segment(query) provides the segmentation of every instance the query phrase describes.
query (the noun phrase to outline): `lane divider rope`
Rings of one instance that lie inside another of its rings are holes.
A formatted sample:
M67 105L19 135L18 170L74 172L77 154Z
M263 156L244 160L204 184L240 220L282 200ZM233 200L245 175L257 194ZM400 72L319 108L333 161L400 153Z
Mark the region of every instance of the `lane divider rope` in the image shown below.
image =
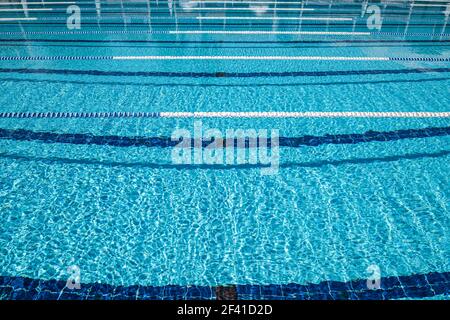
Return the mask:
M77 30L79 31L4 31L0 32L0 35L74 35L97 34L153 34L157 35L186 34L225 34L230 35L234 34L241 35L284 35L282 34L291 35L329 35L342 36L346 35L389 36L416 36L439 37L450 37L450 33L432 33L418 32L414 33L394 32L359 32L319 31L258 31L254 30L250 31L246 30L238 31L206 30L181 30L177 31L175 30L171 31L163 30L87 30L83 31Z
M301 61L413 61L436 62L450 62L450 57L445 58L441 57L363 57L341 56L0 56L0 61L55 61L78 60L90 61L105 60L287 60L292 61L296 60Z
M355 112L352 111L348 112L0 112L0 118L450 118L450 112Z
M35 34L57 35L98 34L159 34L163 35L182 34L251 34L249 35L258 34L285 34L290 35L294 34L301 35L371 35L371 32L359 32L319 31L244 31L225 31L207 30L203 31L197 30L175 31L161 30L91 30L87 31L12 31L0 32L0 35Z
M312 61L316 60L321 61L450 61L450 58L422 57L356 57L334 56L115 56L112 60L291 60Z

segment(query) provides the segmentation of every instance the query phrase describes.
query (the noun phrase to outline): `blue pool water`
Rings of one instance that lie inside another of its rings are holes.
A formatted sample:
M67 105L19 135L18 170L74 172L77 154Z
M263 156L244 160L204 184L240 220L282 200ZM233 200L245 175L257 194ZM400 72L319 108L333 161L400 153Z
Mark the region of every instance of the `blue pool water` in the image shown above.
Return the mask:
M424 288L435 283L424 275L437 273L439 288L377 297L382 298L434 297L448 299L450 283L450 216L449 163L450 121L449 116L411 118L330 117L282 118L201 118L204 128L278 129L281 138L279 174L263 176L259 166L176 165L171 160L172 147L165 145L176 128L193 130L193 118L35 118L0 118L0 278L0 298L18 298L10 288L26 287L14 277L66 283L68 266L79 265L82 285L98 283L111 286L138 287L195 286L203 288L236 285L241 298L261 298L251 286L268 287L267 297L283 295L271 286L294 284L313 290L307 286L329 282L348 284L368 277L367 266L374 264L380 267L382 284L398 277L416 281L407 288ZM447 1L438 1L439 7L411 6L410 2L380 6L383 19L381 30L367 28L368 13L361 17L362 1L317 1L268 3L265 14L256 15L246 3L209 4L159 1L127 3L76 1L81 10L81 30L67 30L66 4L33 5L29 8L52 8L52 11L29 11L32 20L0 21L0 91L0 113L75 112L359 112L450 112L450 30L445 13ZM287 60L95 60L91 58L115 56L256 56L373 57L411 58L407 61ZM0 18L25 18L24 12L1 12L4 8L23 8L1 5ZM281 18L351 18L343 21L276 19ZM30 60L26 57L60 57L49 60ZM245 34L249 31L271 31L265 34ZM214 298L214 289L201 297ZM313 32L308 34L286 34L282 32ZM64 59L76 55L80 60Z

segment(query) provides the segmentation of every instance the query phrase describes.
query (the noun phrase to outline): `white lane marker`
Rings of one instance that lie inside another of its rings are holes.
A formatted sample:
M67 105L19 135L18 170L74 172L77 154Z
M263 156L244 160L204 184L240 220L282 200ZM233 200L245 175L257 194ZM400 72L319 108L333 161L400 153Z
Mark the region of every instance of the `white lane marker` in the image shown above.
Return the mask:
M238 4L289 4L291 5L296 4L300 5L302 2L296 2L276 1L239 1L233 2L229 0L225 0L227 1L192 1L193 3L197 3L202 4L200 3L207 4L231 4L229 5Z
M200 30L189 30L185 31L181 30L174 30L169 32L169 34L214 34L237 35L356 35L360 36L367 35L371 35L371 32L352 32L314 31L234 31L210 30L206 31Z
M51 8L28 8L24 11L53 11L53 9ZM25 9L0 9L0 12L23 12L24 10Z
M113 60L289 60L287 61L293 60L312 61L316 60L321 61L388 61L391 59L388 57L373 57L329 56L112 56Z
M158 116L165 118L438 118L445 117L446 118L450 117L450 112L355 112L352 111L348 112L160 112Z
M37 20L37 18L35 17L31 18L0 18L0 21L30 21Z
M412 3L411 6L414 7L445 7L449 4L416 4Z
M231 8L208 8L206 7L202 8L197 7L189 8L189 10L213 11L242 11L249 10L253 11L255 9L246 7L238 8L235 7ZM313 11L316 9L310 8L264 8L265 11Z
M328 17L273 17L240 17L234 16L230 17L224 16L205 16L203 17L199 16L195 18L198 20L221 20L219 19L226 20L287 20L322 21L353 21L353 18Z
M50 2L46 3L42 2L27 2L28 5L39 5L52 4L50 5L59 4L76 4L76 2L74 1L70 2ZM0 5L8 6L9 5L21 5L24 3L20 2L0 2Z

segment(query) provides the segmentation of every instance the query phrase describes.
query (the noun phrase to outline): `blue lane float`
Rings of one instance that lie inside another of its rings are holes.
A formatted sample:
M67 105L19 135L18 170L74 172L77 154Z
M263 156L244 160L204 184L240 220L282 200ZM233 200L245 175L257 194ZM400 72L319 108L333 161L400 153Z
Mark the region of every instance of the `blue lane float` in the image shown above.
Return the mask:
M273 111L246 111L242 112L236 111L210 112L173 112L170 111L166 112L0 112L0 119L5 118L21 119L25 118L34 119L49 119L47 118L60 119L75 118L79 119L100 118L189 118L193 119L200 118L273 118L341 118L450 118L450 112L436 112L418 111L404 112L390 111L386 112L368 111L347 111L325 112L319 111L295 112Z
M160 113L156 112L0 112L0 118L62 118L66 119L71 118L157 118L161 117Z

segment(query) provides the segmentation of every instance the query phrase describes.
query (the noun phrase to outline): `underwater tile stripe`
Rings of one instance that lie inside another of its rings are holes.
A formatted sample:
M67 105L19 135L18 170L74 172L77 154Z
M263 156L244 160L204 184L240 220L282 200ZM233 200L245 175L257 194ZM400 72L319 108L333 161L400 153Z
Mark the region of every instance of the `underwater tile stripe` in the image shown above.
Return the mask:
M215 299L214 287L204 286L181 286L177 285L157 286L115 286L107 284L94 283L82 284L80 289L68 289L66 286L66 281L58 280L45 280L17 277L0 276L0 299L7 300L211 300Z
M407 298L424 298L442 294L446 295L450 295L450 272L439 273L435 272L426 274L417 274L406 276L398 276L385 277L381 279L381 290L371 290L367 289L366 280L356 280L348 282L329 281L325 281L318 284L311 284L301 285L297 284L275 285L237 285L237 294L240 300L258 299L283 300L287 300L291 299L296 300L385 300Z
M299 7L295 8L283 7L278 6L280 3L278 2L277 7L265 9L266 12L271 11L279 13L281 15L297 14L303 11L310 14L325 15L344 15L359 16L361 11L360 8L336 8L330 12L324 8ZM101 11L107 13L108 18L110 14L135 13L148 14L148 9L146 5L142 6L134 6L127 3L127 7L116 7L108 5L108 7L104 7ZM215 7L192 7L188 10L198 13L211 13L211 11L217 11L222 12L226 11L248 13L253 10L252 8L235 6L221 7L213 6ZM425 17L434 16L442 16L443 11L439 8L431 10L428 8L421 9L417 8L414 14L420 14L420 17L416 17L419 21ZM384 13L388 18L410 13L409 9L393 8L385 8ZM167 7L160 8L156 6L151 8L151 13L154 15L159 15L164 16L168 19L174 19ZM66 12L64 7L54 7L51 12L46 12L45 15L56 16L67 13ZM94 14L98 11L91 6L82 7L84 14ZM188 17L196 16L192 14L185 17ZM445 5L439 5L439 7L445 7ZM208 1L208 3L213 3L215 2Z
M114 71L92 70L55 69L12 68L0 68L0 73L38 74L75 75L104 76L114 76L121 77L125 76L134 77L168 77L191 78L245 78L268 77L319 77L330 76L373 75L396 74L410 74L435 73L446 73L450 72L450 68L425 68L403 69L373 69L365 70L361 69L357 70L338 70L316 71L297 71L275 72L191 72L137 71Z
M419 39L399 39L393 40L375 39L361 40L363 39L325 40L281 40L277 41L271 40L252 41L236 40L147 40L109 39L57 39L39 38L35 39L25 38L2 38L0 42L41 42L74 43L142 43L185 44L187 43L192 44L269 44L325 44L348 43L408 43L445 43L450 42L450 39L435 39L431 40Z
M216 299L227 300L231 299L239 300L260 299L283 300L291 299L302 300L351 300L370 299L381 300L407 298L423 298L450 294L450 272L433 272L426 274L416 274L405 276L393 276L381 278L381 288L377 290L368 290L366 284L366 280L356 280L348 282L326 281L316 284L279 284L257 285L197 286L181 286L177 285L159 286L146 286L136 285L124 287L98 283L81 284L81 288L71 290L66 287L66 282L61 280L44 280L13 276L0 276L0 299L7 300L141 300L209 300Z
M359 112L355 111L341 112L277 112L272 112L0 112L0 119L3 118L450 118L450 112Z
M19 141L37 141L45 143L63 143L81 145L105 145L119 147L137 147L141 146L150 147L159 147L163 148L176 146L180 141L173 141L168 137L137 137L115 136L96 136L89 134L53 133L55 132L35 132L30 130L20 129L4 129L0 128L0 139L7 139ZM430 127L422 129L410 129L382 132L370 131L360 134L344 134L317 136L289 137L279 137L279 147L290 147L294 148L304 146L317 146L327 144L352 144L372 142L380 142L395 141L405 139L424 138L450 135L450 127ZM202 140L202 146L205 147L211 144L212 140ZM245 148L249 148L250 144L249 138L247 138L244 145ZM195 146L194 139L191 139L191 146ZM233 144L237 145L236 140Z
M162 28L166 29L178 26L178 27L185 28L198 27L201 23L206 27L216 28L223 26L223 21L217 20L196 20L196 22L185 22L179 21L178 23L170 22L154 22L157 21L164 21L168 19L158 17L151 23L153 28ZM333 27L337 29L349 28L354 26L357 27L365 28L366 23L356 23L352 24L340 21L333 22L325 21L310 21L301 24L304 27L313 27L324 26ZM20 24L24 27L41 27L66 28L66 23L59 19L54 20L44 19L36 19L35 21L23 22ZM293 35L310 35L333 36L352 35L350 34L333 34L336 32L350 32L348 31L271 31L274 32L289 32ZM237 29L249 26L247 21L231 20L234 21L225 23L229 29ZM255 28L269 28L273 25L273 21L264 19L260 21L252 21L251 25ZM423 27L430 28L440 22L431 20L427 23L410 23L408 27L413 28ZM116 19L109 19L110 21L100 23L106 27L112 27L119 28L123 26L123 20L118 18L116 22L111 21ZM298 22L290 22L282 20L278 24L284 28L293 28L298 27ZM137 28L144 28L148 26L147 18L141 18L142 22L133 22L131 26ZM95 28L99 26L98 22L91 19L85 19L93 22L85 22L82 24L86 27ZM398 23L384 23L383 27L398 27ZM9 27L16 26L16 22L12 21L3 23ZM314 32L311 34L303 34L299 32ZM361 35L375 36L369 33ZM355 33L360 31L351 31ZM445 34L439 34L440 37ZM329 32L324 34L322 32ZM241 32L237 30L235 32ZM403 36L409 36L407 34Z
M47 12L48 17L39 17L39 21L62 21L68 19L64 16L61 16L61 13L65 13L65 11L55 11L51 12ZM443 21L439 19L443 16L441 12L431 12L426 14L428 19L418 20L409 25L424 25L423 21L430 22L434 22L431 19L435 18L437 24ZM167 14L167 12L157 10L157 11L152 12L151 20L162 20L169 21L173 24L173 17ZM127 17L141 19L148 22L148 11L127 11ZM105 20L111 21L117 19L123 19L120 11L110 11L107 18ZM83 19L88 20L99 20L94 11L85 10L86 14ZM281 10L278 16L291 16L298 15L298 13L292 10ZM385 13L386 20L394 22L398 12L391 14ZM247 10L243 9L230 11L234 14L248 14ZM188 16L178 17L178 21L185 19L186 20L192 20L196 17L192 15L193 16ZM356 26L360 26L364 25L356 16L356 21L353 17ZM214 13L205 9L200 12L198 10L197 13L204 14ZM355 15L355 13L349 12L341 12L338 14L347 15ZM387 22L386 25L391 26L395 24ZM318 12L319 16L324 14ZM191 23L191 25L196 25L198 24ZM425 15L426 11L422 13Z
M256 3L261 4L289 4L299 5L303 2L296 0L288 1L281 1L259 0L249 0L245 1L241 0L240 1L233 3L233 5L246 4L252 4ZM231 4L231 0L207 0L205 1L210 4L220 4L227 3ZM358 3L344 2L339 5L344 5L347 7L352 7L354 6L359 7ZM93 1L85 0L76 0L76 3L81 4L91 4ZM145 6L147 4L144 2L138 2L129 4L134 7L141 5ZM106 4L109 6L120 5L120 1L112 1ZM428 2L432 1L441 2L445 2L445 0L415 0L417 2ZM54 2L50 1L46 4L59 4L74 3L72 2ZM159 0L158 3L165 4L173 0ZM21 4L20 2L11 2L9 3L4 3L4 5ZM191 2L201 2L206 0L193 0ZM404 0L405 3L409 2L413 2L414 0ZM43 4L40 2L31 2L33 4Z

